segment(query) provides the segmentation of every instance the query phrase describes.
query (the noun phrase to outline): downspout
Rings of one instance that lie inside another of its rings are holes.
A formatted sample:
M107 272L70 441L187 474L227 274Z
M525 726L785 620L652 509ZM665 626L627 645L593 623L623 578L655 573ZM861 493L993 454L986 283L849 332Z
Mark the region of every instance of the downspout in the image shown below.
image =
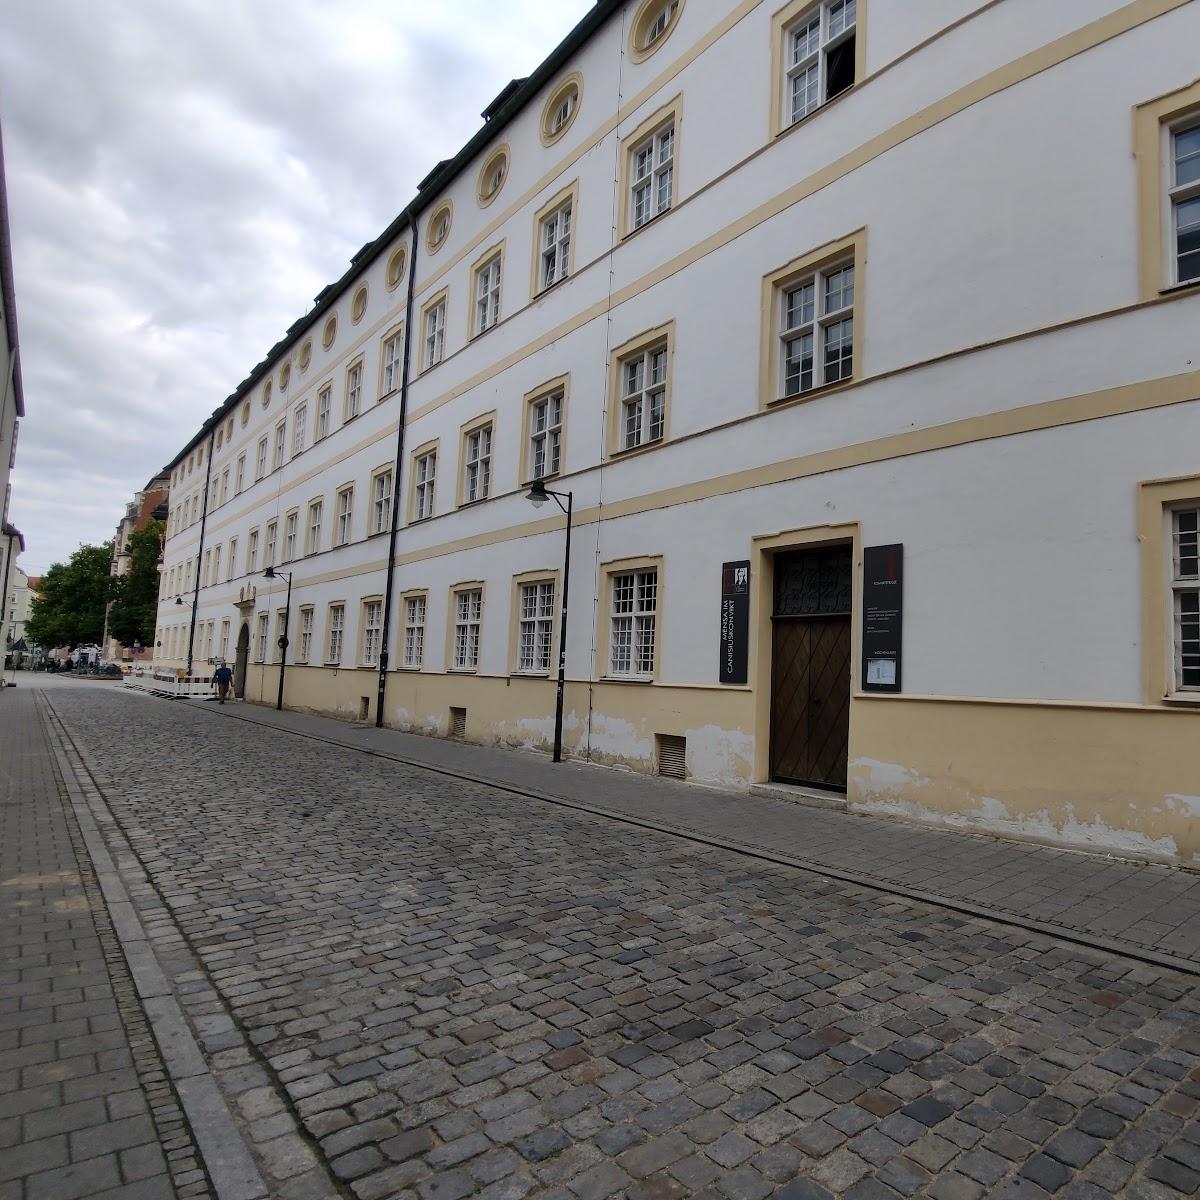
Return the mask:
M411 352L411 337L418 245L416 215L410 212L409 221L411 247L408 266L401 390L389 537L388 562L383 611L377 692L375 726L382 729L389 653L392 608L395 579L396 548L402 495L402 476L404 456Z
M195 583L191 612L186 675L189 680L192 675L193 665L193 654L199 591L203 557L209 494L212 472L212 454L216 428L215 424L210 430L207 454L205 487L203 495L201 527L196 560Z

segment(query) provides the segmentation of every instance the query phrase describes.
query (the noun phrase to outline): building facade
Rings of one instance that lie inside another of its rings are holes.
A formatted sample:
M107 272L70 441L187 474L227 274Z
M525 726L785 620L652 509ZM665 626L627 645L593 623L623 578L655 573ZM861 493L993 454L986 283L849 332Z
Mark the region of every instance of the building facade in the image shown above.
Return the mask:
M4 539L0 552L0 581L18 532L10 524L11 487L10 474L15 462L20 418L24 416L24 399L20 364L10 227L5 182L3 144L0 138L0 534Z
M728 787L777 782L823 789L855 809L1178 862L1200 862L1200 357L1200 5L1189 0L950 0L934 6L895 0L601 0L543 66L496 97L476 138L426 179L412 203L317 302L173 460L157 662L196 673L228 658L246 700L273 702L285 651L287 706L484 742L547 749L553 736L565 517L526 498L535 478L573 498L564 736L568 755Z
M128 504L115 532L110 573L113 578L122 577L129 573L132 563L129 540L133 534L142 530L153 520L166 521L169 511L169 473L164 470L154 477L140 490L136 492ZM110 635L107 624L102 639L103 658L107 661L151 661L154 647L137 648L127 647Z

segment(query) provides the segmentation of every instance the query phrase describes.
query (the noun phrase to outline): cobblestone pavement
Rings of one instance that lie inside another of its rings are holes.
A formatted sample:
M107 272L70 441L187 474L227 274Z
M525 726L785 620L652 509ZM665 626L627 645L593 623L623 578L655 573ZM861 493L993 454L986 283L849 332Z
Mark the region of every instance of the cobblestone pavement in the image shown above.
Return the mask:
M1130 1197L1164 1200L1200 1190L1200 997L1195 979L1112 955L629 826L167 702L80 689L55 692L52 700L211 986L210 1033L247 1038L266 1082L238 1098L247 1119L298 1118L305 1132L286 1152L315 1151L348 1193L362 1200L518 1200L826 1198Z
M547 756L375 728L319 716L247 704L205 708L206 712L284 728L564 800L672 829L797 859L820 870L977 910L980 915L1001 914L1038 924L1044 932L1078 934L1136 954L1146 952L1200 966L1200 871L1120 860L1023 842L905 823L892 819L816 809L764 796L719 792L639 774L621 773L616 784L612 772L581 763L552 764Z
M136 997L29 690L8 688L0 697L0 1200L71 1200L76 1197L135 1200L209 1195L192 1141Z

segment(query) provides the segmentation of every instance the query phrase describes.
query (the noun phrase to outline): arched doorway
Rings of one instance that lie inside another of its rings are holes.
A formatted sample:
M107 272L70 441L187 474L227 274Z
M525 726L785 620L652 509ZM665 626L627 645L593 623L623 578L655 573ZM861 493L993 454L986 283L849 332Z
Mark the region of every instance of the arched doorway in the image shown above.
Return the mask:
M248 624L244 622L240 629L237 642L233 684L235 697L244 700L246 672L247 668L250 634Z

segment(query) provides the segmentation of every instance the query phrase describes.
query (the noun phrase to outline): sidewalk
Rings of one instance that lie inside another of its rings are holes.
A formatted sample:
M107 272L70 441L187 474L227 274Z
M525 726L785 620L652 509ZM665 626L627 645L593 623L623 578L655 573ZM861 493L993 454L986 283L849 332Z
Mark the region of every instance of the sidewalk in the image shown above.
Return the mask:
M1195 973L1200 972L1200 873L971 834L932 829L888 819L846 814L577 763L554 764L547 755L461 743L244 703L222 706L204 703L207 712L323 740L457 776L807 868L826 875L1083 942Z
M31 691L8 691L0 705L4 731L0 765L0 1197L34 1200L149 1200L209 1196L207 1182L130 978Z

